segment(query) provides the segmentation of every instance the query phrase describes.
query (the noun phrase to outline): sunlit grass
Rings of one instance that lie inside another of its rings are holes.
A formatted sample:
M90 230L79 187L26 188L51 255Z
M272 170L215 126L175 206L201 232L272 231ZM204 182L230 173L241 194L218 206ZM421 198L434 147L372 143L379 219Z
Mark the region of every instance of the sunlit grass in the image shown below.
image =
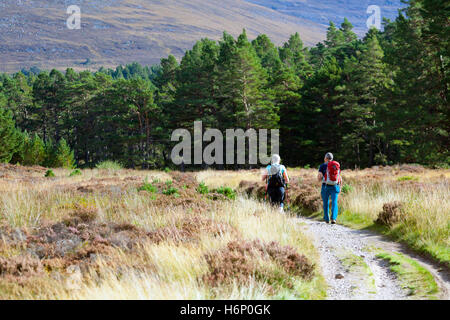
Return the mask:
M435 170L419 168L416 172L402 171L402 166L395 166L377 169L353 170L343 170L342 174L345 184L349 185L345 194L341 193L339 200L339 223L358 229L369 228L385 233L405 242L416 250L427 253L439 261L450 264L450 200L450 170L446 169ZM232 173L231 178L227 172L216 171L206 171L198 174L198 180L205 181L209 187L209 183L236 186L238 180L244 180L256 182L261 180L261 174L257 171L248 172L244 171ZM374 222L383 209L383 205L396 201L403 202L405 214L401 221L389 228L377 225ZM317 169L287 169L291 179L291 184L301 185L306 182L317 188L317 195L320 195L320 183L316 183ZM323 215L320 211L311 215L320 219Z
M204 200L209 203L208 208L200 213L178 206L172 206L169 200L165 205L157 205L149 193L142 193L135 187L125 190L120 195L104 193L77 193L78 186L94 186L98 183L108 186L130 177L138 177L140 182L157 180L166 181L172 179L168 173L153 171L82 169L81 174L70 177L71 170L55 169L55 178L47 179L37 172L30 173L31 179L16 183L13 188L0 189L0 224L13 228L24 228L32 232L44 224L50 224L62 221L79 208L94 208L100 223L127 223L148 231L166 227L174 227L185 218L196 217L230 225L236 232L226 232L218 236L213 236L206 230L200 230L196 241L187 242L164 241L160 243L146 242L130 251L116 248L107 254L99 254L89 271L82 274L71 274L63 269L50 271L43 276L24 279L20 286L0 278L0 298L11 299L324 299L326 284L318 270L312 281L294 277L279 281L292 281L292 287L273 287L260 279L253 278L245 285L238 283L224 284L212 287L201 279L209 270L204 256L226 247L229 242L235 240L260 240L265 242L278 241L281 245L294 247L299 254L303 254L315 264L319 258L310 239L303 234L301 226L292 218L282 215L263 203L240 196L234 201L220 201ZM0 257L24 254L23 248L13 248L6 245L6 249L0 251ZM240 176L231 174L230 181L237 186L240 181ZM278 270L279 266L273 264L273 274L286 274ZM20 175L16 172L14 178L21 179ZM227 185L222 180L218 186ZM253 173L242 173L251 177Z

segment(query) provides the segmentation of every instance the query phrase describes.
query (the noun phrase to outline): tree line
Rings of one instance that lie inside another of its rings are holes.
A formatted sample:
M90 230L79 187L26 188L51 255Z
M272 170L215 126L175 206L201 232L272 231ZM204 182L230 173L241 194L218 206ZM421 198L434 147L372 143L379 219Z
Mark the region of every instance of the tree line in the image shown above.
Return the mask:
M364 167L397 163L450 164L449 145L449 46L450 24L448 3L430 0L411 0L395 21L384 20L383 31L372 29L360 40L353 31L353 27L347 19L338 27L331 21L324 41L311 48L305 47L298 32L279 48L264 34L250 42L245 31L236 39L225 31L221 40L200 39L179 61L173 56L163 58L158 66L144 67L136 63L111 69L102 68L96 72L67 70L63 73L56 70L0 75L0 162L57 166L76 163L79 167L92 167L103 160L115 160L130 168L156 168L170 166L171 132L178 128L192 128L195 120L202 120L204 128L280 129L281 152L284 163L290 166L317 165L328 150L346 167Z

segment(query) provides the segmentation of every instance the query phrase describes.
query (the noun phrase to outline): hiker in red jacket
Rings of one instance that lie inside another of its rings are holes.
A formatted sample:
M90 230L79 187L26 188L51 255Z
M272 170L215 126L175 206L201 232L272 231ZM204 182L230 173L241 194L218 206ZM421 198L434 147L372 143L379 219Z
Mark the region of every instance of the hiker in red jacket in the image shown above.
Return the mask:
M331 222L332 224L336 224L336 222L338 215L338 196L340 192L342 184L342 180L340 172L340 164L333 160L333 153L326 153L324 161L325 163L321 165L319 169L318 180L322 182L322 187L321 194L323 202L324 216L324 220L326 223L330 223L329 210L329 200L331 196L331 203L332 201L331 208L332 213Z

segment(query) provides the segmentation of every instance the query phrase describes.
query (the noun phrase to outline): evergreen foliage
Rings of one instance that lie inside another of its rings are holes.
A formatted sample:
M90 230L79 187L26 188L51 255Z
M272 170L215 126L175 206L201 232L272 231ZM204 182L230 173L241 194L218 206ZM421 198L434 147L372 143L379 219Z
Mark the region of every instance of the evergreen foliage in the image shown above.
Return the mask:
M449 7L445 2L430 0L409 0L408 4L395 21L384 21L384 31L372 29L359 40L347 18L340 25L330 22L325 41L312 48L304 47L299 33L292 35L286 43L277 48L266 35L260 35L250 43L245 30L236 39L225 31L220 41L201 39L178 61L173 55L163 59L158 66L145 67L135 63L113 69L102 68L97 72L67 70L63 73L59 71L24 70L14 75L0 74L0 161L52 167L93 167L107 160L116 161L130 168L165 168L171 166L170 154L173 144L170 140L172 130L179 128L193 129L193 121L202 120L204 128L280 129L281 153L285 164L292 166L318 165L327 151L332 151L344 167L364 167L397 163L420 163L440 166L450 163L449 50Z

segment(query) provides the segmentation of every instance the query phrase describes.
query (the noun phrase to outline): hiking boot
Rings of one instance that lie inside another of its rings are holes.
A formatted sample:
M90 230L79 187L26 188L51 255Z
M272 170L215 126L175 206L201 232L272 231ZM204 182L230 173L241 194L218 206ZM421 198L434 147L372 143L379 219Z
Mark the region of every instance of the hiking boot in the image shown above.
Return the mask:
M325 220L323 221L327 224L331 223L329 222L331 221Z
M331 223L332 224L336 224L336 220L332 220Z

